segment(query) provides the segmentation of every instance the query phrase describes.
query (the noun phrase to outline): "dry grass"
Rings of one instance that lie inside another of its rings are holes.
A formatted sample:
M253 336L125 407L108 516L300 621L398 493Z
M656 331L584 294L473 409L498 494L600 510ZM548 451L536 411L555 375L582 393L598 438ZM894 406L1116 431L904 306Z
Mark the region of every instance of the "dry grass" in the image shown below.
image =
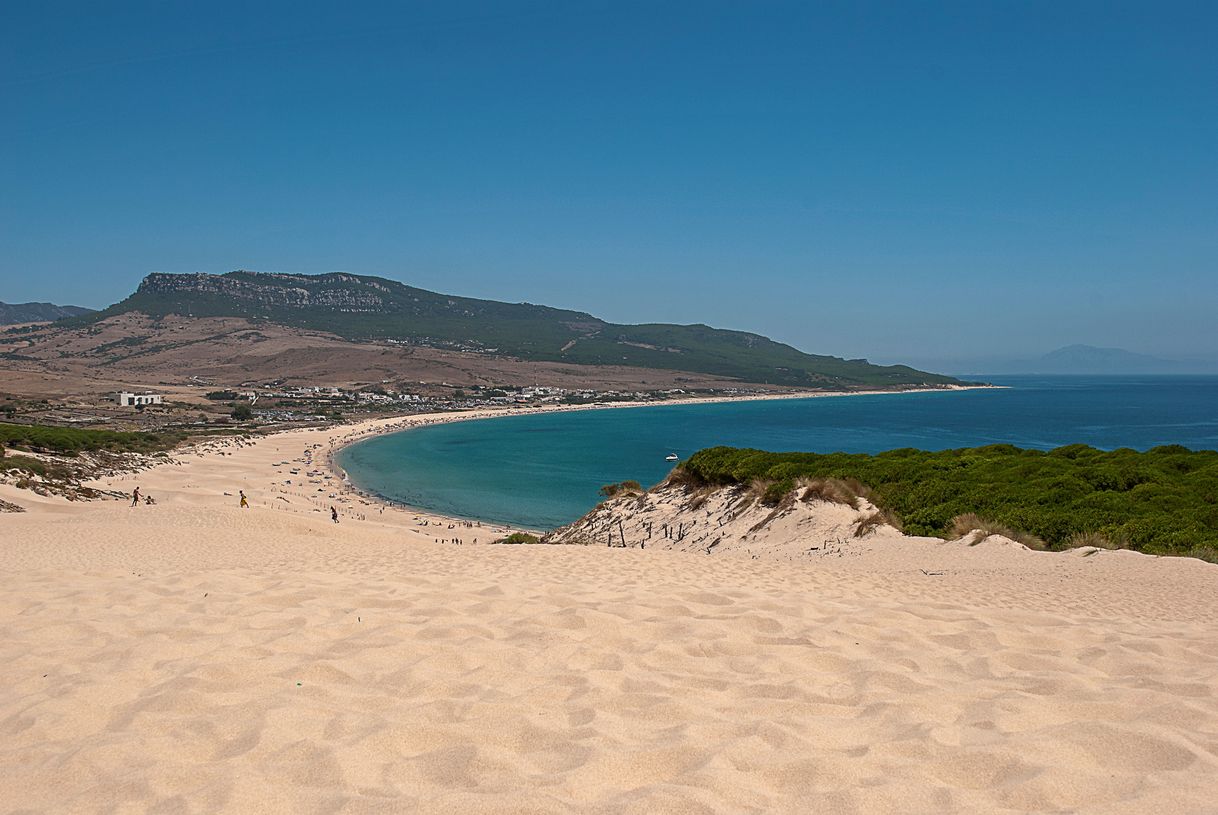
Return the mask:
M874 495L873 491L871 487L853 478L846 478L843 481L847 488L854 492L856 496L869 502L875 504Z
M845 482L839 479L827 478L808 478L797 481L797 488L803 489L802 501L807 502L820 501L851 506L857 506L858 493Z
M707 484L681 467L676 467L659 487L664 488L679 488L691 497L686 508L691 511L701 508L717 490L715 486Z
M710 486L681 467L676 467L669 475L664 483L664 486L676 487L689 491L701 490Z
M690 511L696 511L704 505L714 493L714 489L702 488L692 492L687 508Z
M992 536L1001 536L1017 542L1030 549L1044 552L1048 547L1043 540L1033 535L1016 530L999 523L982 518L974 513L966 513L953 518L950 530L954 540L960 540L971 534L975 535L968 545L973 546Z
M751 527L750 532L756 532L766 527L771 521L788 513L795 507L797 494L795 490L790 490L782 498L771 510L765 518Z
M600 494L608 498L629 497L635 497L644 495L645 491L639 482L634 480L627 480L619 483L607 484L600 488Z
M1197 546L1191 549L1187 554L1188 557L1196 558L1211 563L1218 564L1218 548L1211 546L1206 545L1202 546Z
M766 479L753 479L747 486L744 492L745 499L751 504L762 500L770 488L776 482Z
M1104 534L1096 532L1081 532L1075 534L1064 544L1064 548L1070 549L1090 547L1110 550L1127 548L1127 542L1119 540L1114 540Z
M862 538L879 527L885 525L891 526L898 531L902 531L900 519L889 510L879 509L855 521L854 538Z

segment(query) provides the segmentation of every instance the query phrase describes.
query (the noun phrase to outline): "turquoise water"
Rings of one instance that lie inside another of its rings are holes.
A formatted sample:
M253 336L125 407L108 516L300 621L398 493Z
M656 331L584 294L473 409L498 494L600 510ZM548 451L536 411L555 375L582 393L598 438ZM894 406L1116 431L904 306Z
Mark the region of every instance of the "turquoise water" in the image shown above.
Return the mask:
M1218 377L997 377L990 380L1009 389L665 406L514 416L430 426L365 441L341 451L337 459L357 486L393 500L445 514L544 529L573 521L597 503L600 485L632 478L649 485L662 480L673 465L663 458L673 451L683 458L704 446L731 445L778 451L874 452L903 447L938 449L999 443L1043 449L1079 442L1105 449L1180 444L1196 449L1218 449Z

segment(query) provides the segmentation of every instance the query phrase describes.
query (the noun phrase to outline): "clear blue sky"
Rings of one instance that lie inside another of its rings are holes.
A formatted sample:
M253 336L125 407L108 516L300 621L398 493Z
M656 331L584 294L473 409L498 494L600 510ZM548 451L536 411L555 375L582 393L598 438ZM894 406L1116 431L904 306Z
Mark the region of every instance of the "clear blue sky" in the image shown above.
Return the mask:
M1218 353L1218 3L973 2L956 3L663 2L441 3L6 3L0 30L0 301L47 300L102 307L127 294L148 271L346 271L380 275L444 292L578 308L615 321L701 322L762 332L814 352L918 362L1042 351L1076 341L1168 355Z

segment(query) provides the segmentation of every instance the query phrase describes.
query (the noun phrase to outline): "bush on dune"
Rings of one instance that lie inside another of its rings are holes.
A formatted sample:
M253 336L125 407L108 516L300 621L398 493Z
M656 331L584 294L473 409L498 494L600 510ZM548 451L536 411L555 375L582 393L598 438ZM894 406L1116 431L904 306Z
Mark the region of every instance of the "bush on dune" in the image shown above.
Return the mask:
M805 478L796 480L796 487L803 489L802 500L806 502L821 501L857 507L859 497L866 498L870 495L870 490L860 483L853 479L821 478Z
M608 498L643 495L644 490L639 481L631 480L627 480L619 483L615 483L603 485L600 489L600 494Z
M778 493L803 486L805 499L851 503L850 493L863 497L903 524L907 533L954 538L976 530L1010 537L1034 548L1062 549L1083 546L1127 548L1154 554L1196 554L1218 551L1218 451L1194 451L1175 445L1139 452L1128 449L1103 451L1079 444L1048 451L1019 449L1008 444L932 452L904 448L875 455L855 454L772 453L756 450L719 447L699 451L680 466L669 481L689 488L743 485L760 499L782 500Z
M1113 540L1108 536L1098 532L1081 532L1075 534L1063 544L1063 548L1086 548L1113 549L1128 548L1128 541L1120 538Z
M885 525L892 526L898 531L903 531L901 520L890 511L885 509L879 509L864 516L855 522L853 535L857 538L862 538L879 527Z
M956 541L972 535L969 545L976 545L990 537L998 536L1021 543L1031 549L1044 550L1048 548L1044 541L1035 536L1021 532L1003 524L981 517L974 513L965 513L952 518L949 538Z
M105 451L109 452L152 453L171 449L186 437L179 433L161 433L129 432L50 426L0 423L0 445L55 455L76 456L83 452Z
M515 532L503 538L493 541L493 544L505 544L509 545L532 544L536 544L540 542L537 536L522 532Z

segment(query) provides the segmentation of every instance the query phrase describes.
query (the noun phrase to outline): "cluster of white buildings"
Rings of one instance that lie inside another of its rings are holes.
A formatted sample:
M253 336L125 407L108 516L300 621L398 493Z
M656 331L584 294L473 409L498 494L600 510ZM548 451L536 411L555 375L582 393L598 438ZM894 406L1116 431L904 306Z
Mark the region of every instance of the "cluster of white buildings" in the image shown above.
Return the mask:
M380 403L384 404L399 403L418 403L424 401L422 397L416 394L396 393L356 392L350 395L358 402L363 403Z

